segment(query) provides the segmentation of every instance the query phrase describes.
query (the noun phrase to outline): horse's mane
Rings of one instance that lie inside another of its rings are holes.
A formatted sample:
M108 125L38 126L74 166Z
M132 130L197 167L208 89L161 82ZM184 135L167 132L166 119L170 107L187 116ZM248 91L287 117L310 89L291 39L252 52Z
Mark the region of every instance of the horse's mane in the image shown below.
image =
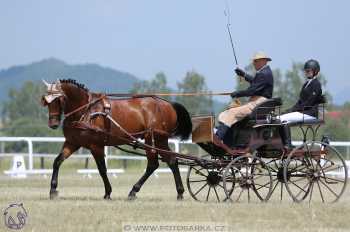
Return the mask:
M89 90L90 89L86 88L84 84L78 83L76 80L72 79L60 79L60 83L72 84L79 88L88 92Z

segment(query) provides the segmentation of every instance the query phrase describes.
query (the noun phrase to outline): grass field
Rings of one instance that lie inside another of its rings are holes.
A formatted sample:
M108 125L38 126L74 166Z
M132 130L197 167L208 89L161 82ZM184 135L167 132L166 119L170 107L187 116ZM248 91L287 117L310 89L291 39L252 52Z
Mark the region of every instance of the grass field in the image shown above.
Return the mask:
M178 225L198 223L214 223L225 226L233 231L350 231L350 193L347 189L340 201L333 205L319 203L307 204L294 204L289 200L281 203L276 198L267 203L202 203L194 201L186 191L184 200L180 202L176 200L176 192L172 175L168 174L160 174L158 179L152 176L139 193L137 200L131 202L127 200L127 195L131 187L140 176L141 172L134 172L120 175L116 178L110 177L113 186L112 201L106 201L102 199L104 192L103 184L98 175L88 178L84 178L72 172L64 172L59 177L59 197L55 200L49 200L48 196L50 179L37 176L24 179L13 179L0 175L0 208L5 209L9 204L22 202L29 213L27 223L22 231L122 231L122 223L174 223ZM0 226L0 231L10 231L5 226L2 218ZM185 185L185 177L183 179Z

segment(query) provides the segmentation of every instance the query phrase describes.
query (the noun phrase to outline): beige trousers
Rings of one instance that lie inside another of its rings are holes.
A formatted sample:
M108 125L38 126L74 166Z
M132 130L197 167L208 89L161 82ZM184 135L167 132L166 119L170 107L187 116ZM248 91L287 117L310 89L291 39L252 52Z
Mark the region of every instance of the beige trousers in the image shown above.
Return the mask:
M258 104L260 104L267 100L267 98L259 96L252 96L249 101L249 102L241 106L230 108L226 110L219 114L218 119L218 121L223 123L227 126L231 127L234 124L250 114Z

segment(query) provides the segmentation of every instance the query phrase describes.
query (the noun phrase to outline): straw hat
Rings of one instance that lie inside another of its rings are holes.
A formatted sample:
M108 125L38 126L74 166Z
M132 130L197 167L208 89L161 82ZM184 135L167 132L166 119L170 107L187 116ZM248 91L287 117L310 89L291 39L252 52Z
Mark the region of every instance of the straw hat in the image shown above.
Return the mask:
M260 59L267 59L268 61L272 61L272 59L265 54L266 53L260 51L260 52L255 53L253 57L252 58L253 61Z

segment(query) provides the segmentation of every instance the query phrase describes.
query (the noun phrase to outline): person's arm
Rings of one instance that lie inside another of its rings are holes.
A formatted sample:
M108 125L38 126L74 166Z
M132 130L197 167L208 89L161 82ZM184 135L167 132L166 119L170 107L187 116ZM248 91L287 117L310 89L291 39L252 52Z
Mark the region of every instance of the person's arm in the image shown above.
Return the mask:
M232 97L246 97L253 96L258 92L259 92L266 87L266 80L264 80L264 76L261 75L263 74L257 74L257 75L255 78L256 81L251 84L246 90L237 91L232 93L231 96Z
M322 92L321 85L317 83L313 89L311 95L303 102L300 105L301 110L304 110L306 106L307 107L311 106L311 107L316 105L319 99L322 94Z
M301 99L298 100L295 105L287 110L287 112L304 111L304 108L308 106L314 106L317 102L319 98L322 94L322 90L320 84L317 84L312 91L312 93L305 101L301 101Z
M253 81L254 77L246 73L246 72L239 68L236 68L235 71L238 76L243 77L244 77L247 82L251 83Z
M251 83L253 81L254 77L246 73L245 73L244 77L247 82Z

